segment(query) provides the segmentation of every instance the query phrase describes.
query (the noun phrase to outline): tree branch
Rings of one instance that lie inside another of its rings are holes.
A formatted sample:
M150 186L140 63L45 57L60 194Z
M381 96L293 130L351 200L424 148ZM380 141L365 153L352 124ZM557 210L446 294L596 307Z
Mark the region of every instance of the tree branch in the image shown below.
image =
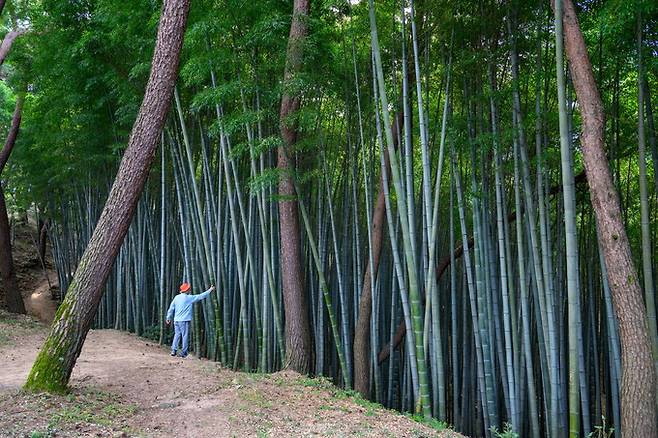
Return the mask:
M28 29L22 29L20 30L13 30L7 33L4 38L0 47L0 65L3 64L16 38L21 35L27 33Z
M16 104L10 129L4 146L0 153L0 174L1 174L13 149L19 130L21 121L22 109L24 98L24 96L21 92L16 99Z

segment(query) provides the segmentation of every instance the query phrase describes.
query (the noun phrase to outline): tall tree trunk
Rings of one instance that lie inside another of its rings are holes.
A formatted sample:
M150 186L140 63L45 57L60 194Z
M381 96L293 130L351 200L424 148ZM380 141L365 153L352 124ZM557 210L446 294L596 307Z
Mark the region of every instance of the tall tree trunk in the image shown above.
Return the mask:
M309 0L295 0L289 37L284 75L284 89L280 110L280 129L284 144L278 148L278 168L281 172L279 183L279 194L281 198L279 206L281 244L281 258L282 280L285 316L286 360L285 367L306 374L310 371L311 357L311 344L307 297L303 288L302 273L301 249L298 206L293 182L295 167L293 160L294 154L286 152L297 142L297 124L291 121L290 117L300 108L300 95L291 95L287 88L301 68L304 42L308 32Z
M372 266L369 259L363 279L363 283L359 304L358 320L355 327L353 352L354 356L354 388L365 397L369 397L369 378L371 353L370 346L370 329L372 306L372 280L376 281L382 246L384 225L386 220L386 213L384 185L384 176L383 173L380 177L378 195L374 209L373 219L371 228ZM404 121L404 111L398 111L397 121L392 128L394 141L397 147L399 140L399 128ZM384 150L385 167L389 170L388 154Z
M180 53L190 4L190 0L164 0L162 9L151 71L144 98L113 186L99 220L64 299L58 310L51 330L29 374L25 388L31 390L64 391L81 350L99 304L106 280L126 234L148 175L171 103L172 94L177 76Z
M7 309L11 312L25 314L26 312L22 296L17 283L14 270L10 234L8 214L5 201L4 192L0 183L0 297L5 297L5 302ZM20 126L24 96L22 93L17 96L16 104L9 133L7 139L3 148L0 152L0 176L14 147Z
M602 102L594 78L587 50L572 1L564 0L564 26L566 49L573 81L580 107L582 119L582 131L581 138L583 157L592 203L600 232L600 242L608 275L609 284L619 324L622 352L621 406L622 414L621 433L628 437L657 437L655 398L656 377L654 371L647 319L637 272L633 262L627 235L622 222L619 198L614 186L604 148L604 116Z
M0 296L4 296L7 309L11 312L25 314L26 312L23 300L17 282L14 270L10 238L10 230L7 212L5 202L4 192L0 184Z

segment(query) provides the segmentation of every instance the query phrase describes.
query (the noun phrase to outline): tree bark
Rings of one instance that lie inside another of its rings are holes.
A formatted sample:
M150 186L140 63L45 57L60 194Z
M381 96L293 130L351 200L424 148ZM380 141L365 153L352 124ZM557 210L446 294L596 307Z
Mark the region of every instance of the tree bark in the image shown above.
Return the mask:
M5 305L10 312L25 314L26 311L21 293L18 287L14 269L10 235L10 230L8 214L3 189L0 181L0 298L4 297ZM12 118L12 122L8 136L4 146L0 153L0 176L14 147L20 126L24 96L22 93L17 96L15 110Z
M15 109L13 114L11 126L5 144L0 152L0 174L1 174L14 147L15 143L20 127L24 97L22 93L17 94Z
M599 237L614 305L619 323L622 363L621 396L621 432L624 437L657 437L655 375L646 314L637 272L633 262L627 235L623 225L618 194L614 186L604 147L604 115L602 102L595 82L587 49L579 25L575 9L571 0L564 0L563 20L567 55L570 62L570 70L582 117L582 128L581 139L583 159L588 178L591 199L599 230Z
M372 305L371 266L369 256L363 279L362 291L360 297L358 318L355 329L353 348L354 364L354 388L365 398L369 398L369 381L371 356L370 347L370 325ZM371 233L372 258L374 275L372 277L376 282L383 240L383 232L386 219L385 196L383 184L383 175L380 175L378 195L374 209ZM394 141L396 148L399 141L399 128L404 122L404 111L398 111L397 121L392 127ZM384 151L385 166L390 175L390 166L387 151Z
M104 285L126 234L148 175L171 103L171 99L177 76L181 48L190 4L190 0L164 0L162 9L150 75L145 94L115 181L96 227L62 303L58 310L51 330L30 372L25 386L27 390L61 392L65 390L102 296Z
M283 295L284 300L286 351L285 367L304 374L310 371L312 353L307 298L303 288L300 233L298 205L293 181L295 165L292 161L294 154L288 152L297 141L297 123L291 121L290 117L300 108L300 95L292 95L286 88L301 69L304 43L308 30L307 22L310 8L309 0L295 0L287 50L284 78L284 89L280 110L280 128L283 144L278 149L278 168L280 172L279 188L279 206L281 245L281 260Z
M44 270L46 263L46 254L48 234L48 220L44 221L40 221L38 240L39 256L42 261L44 265Z
M27 30L12 30L7 33L4 38L0 47L0 65L3 64L16 38L21 35L27 32Z
M4 192L0 183L0 297L5 296L5 305L10 312L24 314L26 313L24 303L17 282L14 270L13 261L10 238L10 230L7 211L5 201Z

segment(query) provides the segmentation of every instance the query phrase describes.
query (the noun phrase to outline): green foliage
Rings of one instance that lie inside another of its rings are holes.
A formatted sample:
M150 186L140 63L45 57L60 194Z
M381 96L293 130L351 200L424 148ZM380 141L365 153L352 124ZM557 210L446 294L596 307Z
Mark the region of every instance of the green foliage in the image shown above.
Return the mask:
M159 342L160 336L160 329L158 324L154 324L144 328L140 336L155 342ZM170 344L173 338L173 334L171 330L164 333L163 340L163 344Z
M17 167L12 173L12 183L24 203L35 201L43 205L45 199L52 196L54 186L60 192L95 173L104 173L117 162L116 144L125 144L139 104L148 72L159 11L154 10L151 2L144 0L132 2L130 8L119 2L104 0L97 2L30 2L25 12L32 27L31 32L21 38L22 44L11 51L21 54L12 64L16 76L23 78L30 86L23 113L23 121L14 156Z
M318 389L334 389L335 387L332 382L328 379L320 376L316 377L308 377L304 376L297 379L297 383L303 386Z
M412 414L406 413L410 418L419 423L424 424L439 432L447 430L451 430L451 426L447 423L443 421L440 421L435 418L427 418L421 414Z
M493 435L497 438L519 438L519 434L514 431L511 424L505 423L502 430L500 432L497 427L493 426L490 429Z
M0 82L0 131L5 138L10 126L15 105L16 97L12 88L11 88L4 82Z
M615 431L614 427L608 427L606 423L606 417L602 415L601 420L601 424L595 425L594 427L594 431L590 432L587 437L590 438L611 438L615 436Z

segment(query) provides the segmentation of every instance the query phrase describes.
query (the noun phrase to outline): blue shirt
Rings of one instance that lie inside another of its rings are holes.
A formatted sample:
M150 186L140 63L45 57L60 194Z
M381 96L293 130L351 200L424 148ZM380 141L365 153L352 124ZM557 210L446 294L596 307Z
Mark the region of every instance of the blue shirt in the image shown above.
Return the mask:
M171 320L173 315L173 321L192 321L192 316L193 304L196 302L204 299L211 293L212 289L210 289L198 295L190 295L182 292L173 299L168 310L166 319Z

